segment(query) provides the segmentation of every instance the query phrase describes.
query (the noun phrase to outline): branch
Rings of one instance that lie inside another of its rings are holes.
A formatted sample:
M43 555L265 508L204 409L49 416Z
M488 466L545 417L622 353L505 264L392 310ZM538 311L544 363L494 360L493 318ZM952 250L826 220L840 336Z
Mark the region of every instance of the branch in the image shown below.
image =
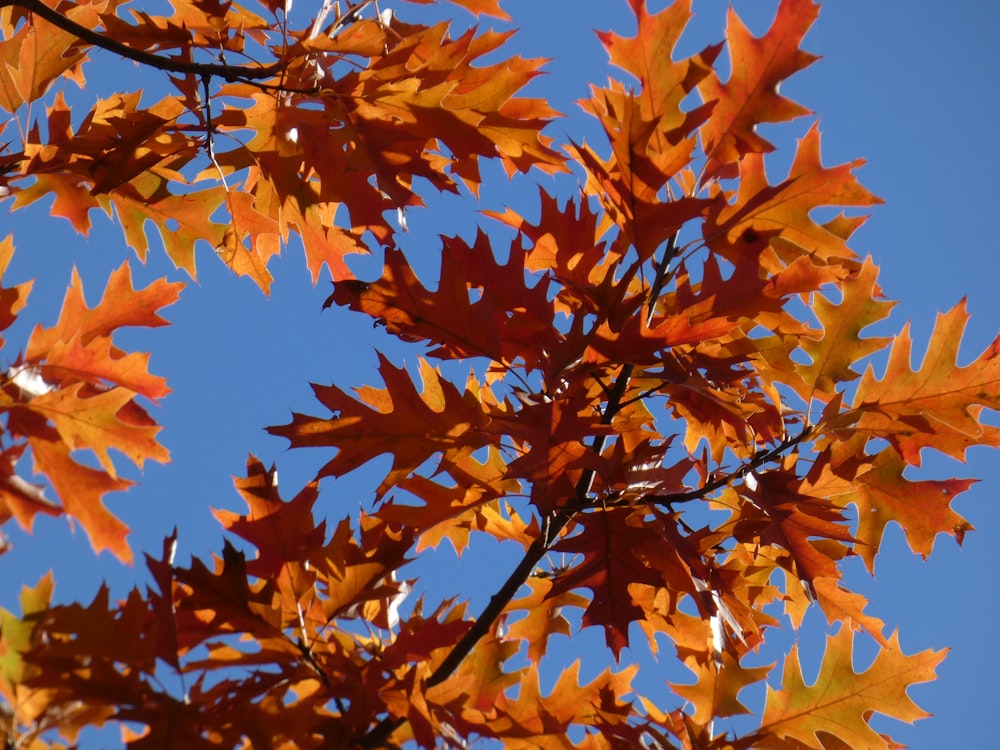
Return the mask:
M40 0L0 0L0 7L19 7L44 19L55 26L85 42L148 66L167 72L219 77L230 82L241 81L250 82L272 77L282 69L283 65L277 62L266 66L247 67L215 63L201 63L177 60L127 46L79 24L45 4Z
M576 504L558 507L543 519L541 531L503 585L492 597L472 626L452 649L426 681L429 688L441 683L449 677L496 621L566 526L580 511L593 506L593 501L586 500L596 475L593 469L586 469L581 475L574 489ZM625 363L610 390L606 388L607 404L601 416L601 424L609 425L625 403L623 400L631 380L635 365ZM663 256L657 265L656 276L646 298L647 314L651 319L659 295L666 278L669 265L676 254L677 234L670 238ZM392 733L406 722L406 717L387 717L356 743L359 747L369 749L383 747ZM599 454L603 449L605 437L597 434L591 442L591 450Z
M563 512L555 513L544 520L541 532L528 549L519 564L510 575L502 587L495 593L472 626L452 649L427 680L428 688L443 682L454 671L501 614L545 554L553 541L575 514ZM357 743L359 747L369 749L383 747L392 733L406 722L406 717L387 717Z
M813 434L813 428L807 426L800 433L793 437L787 438L772 448L755 453L751 459L733 471L715 479L696 489L683 492L659 495L653 494L642 497L641 502L650 503L669 506L674 503L687 502L702 498L714 491L722 488L742 478L763 465L782 457L785 452L801 443ZM608 505L615 505L614 501L609 501Z

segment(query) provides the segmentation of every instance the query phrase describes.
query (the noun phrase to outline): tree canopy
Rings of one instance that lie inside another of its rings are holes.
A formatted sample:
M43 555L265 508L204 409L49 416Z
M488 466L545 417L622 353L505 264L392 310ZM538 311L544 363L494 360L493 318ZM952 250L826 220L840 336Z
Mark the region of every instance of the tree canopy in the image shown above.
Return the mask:
M116 725L129 748L457 747L479 740L509 747L824 748L897 746L870 725L873 712L909 723L927 715L905 691L934 678L944 651L903 652L898 638L843 581L844 561L857 557L872 572L888 523L899 523L913 552L927 556L941 533L961 540L971 526L950 505L974 480L911 478L929 448L960 461L971 446L1000 446L1000 431L983 416L1000 402L1000 338L963 366L957 360L968 317L964 301L939 316L925 351L915 351L907 325L880 336L894 303L883 296L876 263L849 246L877 197L858 181L862 160L826 165L816 118L778 86L817 60L802 44L820 9L812 0L781 0L768 31L755 37L732 10L721 39L685 57L691 0L656 9L628 0L635 33L597 32L611 65L580 106L593 120L583 137L528 86L545 65L509 52L510 32L423 20L420 8L326 2L315 17L284 3L173 2L159 13L119 0L89 3L0 0L1 195L12 210L42 204L85 236L103 211L140 261L159 251L195 279L198 246L269 294L275 257L301 246L313 282L333 278L315 305L372 320L379 367L367 383L313 383L315 407L267 430L321 457L314 478L300 489L279 488L277 469L251 454L235 486L245 508L212 511L226 537L221 548L178 560L178 530L138 559L106 497L131 485L123 466L170 461L153 410L170 391L125 331L165 326L183 282L136 283L125 258L91 306L75 273L56 324L36 327L3 376L0 520L30 529L37 514L64 515L83 529L95 551L146 567L148 580L119 601L104 585L89 603L53 600L54 576L24 582L20 612L0 611L0 723L11 747L65 747L86 727ZM517 559L481 610L456 589L450 598L428 595L411 562L444 544L461 554L490 540L517 550ZM408 217L444 193L475 203L493 179L538 183L531 208L482 209L478 231L454 234L446 215L430 216L442 235L434 258L419 257L406 243ZM777 664L758 658L772 633L799 627L812 608L832 626L816 680L804 679L797 646ZM107 95L86 75L88 62L102 54L136 63L153 84ZM581 678L580 655L554 644L591 628L601 633L609 667ZM637 677L651 658L676 658L690 678L646 694ZM373 499L341 498L336 516L316 507L348 475L375 475ZM25 315L31 282L3 282L0 328ZM750 713L740 691L768 682L760 714L739 725L719 721ZM804 121L795 144L771 144L759 126ZM477 17L511 20L495 0L451 0ZM869 668L855 669L855 647L864 638L878 651ZM792 153L785 174L764 167L778 146ZM10 264L18 237L0 240L0 272ZM550 188L554 174L576 179L570 194ZM381 268L362 274L352 260L367 254ZM281 399L281 387L264 379L267 399Z

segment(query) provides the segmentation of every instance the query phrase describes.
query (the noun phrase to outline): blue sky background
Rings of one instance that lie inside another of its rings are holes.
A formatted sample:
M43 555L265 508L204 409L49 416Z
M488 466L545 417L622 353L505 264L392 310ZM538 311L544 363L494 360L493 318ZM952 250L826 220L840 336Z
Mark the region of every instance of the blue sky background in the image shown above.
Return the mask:
M947 310L966 295L973 318L962 347L963 364L978 356L1000 330L998 209L991 181L999 166L1000 4L979 0L943 5L919 0L828 0L804 47L824 58L782 87L782 92L815 111L823 134L824 163L830 166L864 156L861 183L887 201L854 237L851 247L881 264L880 282L888 297L901 300L891 319L895 329L911 318L916 352L922 354L937 311ZM180 561L221 548L221 532L208 508L243 509L230 478L243 472L248 450L279 466L284 496L291 497L330 454L286 450L286 441L265 435L263 426L287 423L290 409L320 414L307 382L360 385L374 378L375 345L412 366L418 351L397 346L363 318L343 310L319 311L330 285L311 286L300 251L295 245L270 268L276 280L269 301L247 280L237 279L205 247L199 249L200 278L185 289L180 303L165 311L172 327L123 335L121 346L152 352L152 371L167 378L173 392L155 412L173 460L167 465L148 464L138 487L108 502L130 527L133 550L158 553L164 535L180 526ZM1000 454L974 448L964 466L935 455L925 456L927 478L976 477L983 480L953 504L976 528L961 548L942 536L928 562L910 554L900 530L890 526L873 582L859 564L850 566L848 582L873 599L872 612L900 631L904 652L953 646L936 683L911 688L911 697L937 717L908 726L889 721L875 725L911 747L932 749L955 744L986 748L995 738L997 650L987 642L1000 595L994 550L1000 537ZM633 22L623 0L586 0L572 4L531 0L503 0L502 4L522 29L512 47L526 56L552 57L547 76L529 89L571 116L552 134L578 137L594 133L572 102L586 95L589 81L605 82L607 58L591 30L633 31ZM13 232L17 249L4 285L36 277L36 286L21 320L8 334L1 367L13 361L35 322L54 323L73 264L80 268L89 302L95 304L109 272L129 256L119 231L102 218L88 239L38 206L2 217L2 236ZM118 596L147 581L143 567L124 568L107 555L95 558L84 535L61 519L38 518L30 537L11 524L4 528L15 547L0 558L0 605L16 609L17 590L51 568L55 571L57 600L89 600L105 578ZM478 609L509 569L507 557L486 545L486 558L466 556L458 564L446 548L417 568L431 592L447 596L439 581L462 584ZM469 232L474 217L470 206L446 201L408 215L410 233L400 241L409 252L434 252L436 233ZM337 520L371 500L372 481L363 475L326 483L317 509ZM726 4L715 0L695 0L695 17L680 51L687 54L721 38ZM794 150L793 139L805 133L813 117L763 131L780 149L768 165L771 178L782 177ZM88 71L128 91L141 86L155 75L106 56ZM482 194L487 207L501 210L505 201L530 206L534 189L523 183L513 190L487 184ZM156 249L145 266L131 259L137 286L161 277L184 279ZM767 29L776 2L744 0L734 5L756 34ZM822 652L820 617L804 635L806 678L815 673ZM376 257L354 265L362 279L374 276L381 262ZM396 12L406 18L424 10L401 3ZM779 638L767 661L773 661L788 644ZM600 644L601 635L583 634L581 644ZM308 0L297 0L297 13L311 12ZM762 695L743 694L749 705L759 705ZM683 681L684 672L669 672L670 679ZM454 11L463 27L469 18Z

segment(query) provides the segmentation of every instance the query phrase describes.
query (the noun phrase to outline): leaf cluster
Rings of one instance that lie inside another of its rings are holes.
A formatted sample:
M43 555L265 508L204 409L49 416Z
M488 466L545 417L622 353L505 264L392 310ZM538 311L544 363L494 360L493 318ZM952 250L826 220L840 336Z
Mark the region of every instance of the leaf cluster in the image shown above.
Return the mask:
M43 5L37 0L0 1L0 106L8 112L0 187L16 209L52 197L51 212L86 234L93 208L115 217L129 246L144 259L154 232L175 264L195 275L195 243L206 241L232 270L269 291L268 262L298 235L315 281L326 265L335 285L324 306L354 310L420 354L410 370L379 354L380 385L314 384L318 415L298 413L269 432L327 455L314 480L288 501L279 494L277 473L252 455L236 487L248 510L214 513L231 540L210 559L175 562L176 531L146 563L152 583L116 602L104 587L90 604L54 605L51 577L23 590L21 614L0 617L0 685L8 743L46 748L54 730L71 744L84 726L123 722L128 747L437 747L486 737L512 748L895 747L869 725L874 711L908 722L926 716L906 695L907 686L932 679L943 652L902 653L897 639L843 583L843 560L858 555L872 571L886 524L899 522L913 551L927 555L938 533L961 538L971 527L949 507L972 480L910 480L925 447L959 459L971 445L1000 446L1000 433L980 418L1000 402L1000 339L964 368L956 362L967 316L963 303L939 317L922 364L914 371L907 328L890 338L865 334L890 314L872 262L847 246L864 210L880 202L854 176L863 161L825 167L817 125L806 128L785 177L768 176L760 125L798 119L809 111L779 94L779 84L817 59L800 47L819 10L811 0L781 0L771 28L757 39L731 10L724 41L678 61L674 53L692 13L690 0L651 13L643 0L628 0L637 34L599 33L614 74L580 103L602 132L600 141L555 143L542 129L557 115L544 101L520 95L542 62L504 55L507 33L361 17L369 2L334 8L296 29L280 4L174 2L172 15L150 15L120 1ZM107 453L112 447L136 463L169 458L138 398L161 399L167 384L148 372L146 355L118 350L111 337L122 326L158 326L180 289L163 281L136 291L123 265L96 308L87 308L76 276L56 327L37 329L1 388L0 511L27 526L35 512L65 513L81 523L96 548L130 560L124 525L101 504L102 494L125 487ZM475 238L442 236L436 286L422 282L401 230L422 189L478 197L484 159L499 161L507 174L569 172L579 177L579 193L567 199L540 188L536 220L514 210L486 211ZM461 554L483 534L520 549L521 559L481 613L459 600L414 604L406 563L445 541ZM61 79L88 85L81 65L101 47L168 74L172 92L148 106L138 91L98 100L80 121L57 90L42 117L30 110ZM772 628L800 624L813 606L834 626L815 684L805 684L795 650L778 670L754 659ZM333 524L317 517L321 481L365 470L388 455L371 510ZM636 687L638 645L657 654L669 642L695 682L668 685L678 707L668 708ZM579 662L553 665L551 638L593 627L619 664L581 683ZM738 736L715 721L749 712L739 693L770 678L760 722ZM383 254L381 276L356 279L345 258L367 250ZM60 502L14 472L27 448ZM852 665L856 632L878 644L876 662L858 675ZM9 325L24 305L25 285L1 291L0 322ZM472 12L504 17L492 0L455 0ZM723 49L731 59L728 81L717 72ZM71 455L81 448L96 456L97 468ZM4 267L14 250L9 239L0 248Z

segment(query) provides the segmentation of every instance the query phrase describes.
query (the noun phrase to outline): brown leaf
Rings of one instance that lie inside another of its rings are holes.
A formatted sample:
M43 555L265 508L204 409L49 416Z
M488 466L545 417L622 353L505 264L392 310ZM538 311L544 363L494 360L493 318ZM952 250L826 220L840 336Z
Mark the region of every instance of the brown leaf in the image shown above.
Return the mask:
M583 616L584 626L597 625L604 627L606 642L617 658L628 643L629 623L643 618L643 612L630 594L630 587L639 584L656 587L664 586L666 576L675 576L674 567L689 579L686 588L693 591L695 585L690 580L690 573L674 551L666 550L667 544L657 530L642 522L641 513L628 508L605 511L580 518L580 533L564 538L552 548L556 551L583 555L583 560L555 578L550 596L559 596L576 588L585 587L591 589L592 597Z
M265 580L279 581L292 572L285 570L289 564L307 562L319 553L325 541L325 522L316 522L313 513L313 505L318 495L317 482L307 484L292 500L286 501L279 495L277 470L273 467L268 471L252 453L247 461L247 476L233 481L248 507L248 515L242 515L214 508L213 514L226 529L254 545L257 550L257 558L247 563L247 574Z
M469 284L460 266L449 262L449 256L444 254L437 291L431 292L422 285L400 251L390 248L385 251L385 265L382 278L374 282L346 281L336 283L334 293L324 302L324 309L334 303L371 316L391 333L407 341L426 340L436 345L430 355L445 358L484 356L498 361L502 356L500 338L493 320L494 310L489 294L475 301L470 300Z
M294 447L336 447L339 453L320 470L319 476L340 476L385 453L393 454L392 468L377 490L380 495L438 452L442 453L442 462L455 462L488 442L484 430L489 418L467 391L464 397L449 381L443 380L436 370L421 359L420 370L424 385L424 393L418 393L405 369L394 367L380 354L380 369L386 389L359 388L360 400L350 397L337 387L312 385L317 397L333 414L332 418L323 419L295 413L291 424L268 428L269 433L287 438Z

